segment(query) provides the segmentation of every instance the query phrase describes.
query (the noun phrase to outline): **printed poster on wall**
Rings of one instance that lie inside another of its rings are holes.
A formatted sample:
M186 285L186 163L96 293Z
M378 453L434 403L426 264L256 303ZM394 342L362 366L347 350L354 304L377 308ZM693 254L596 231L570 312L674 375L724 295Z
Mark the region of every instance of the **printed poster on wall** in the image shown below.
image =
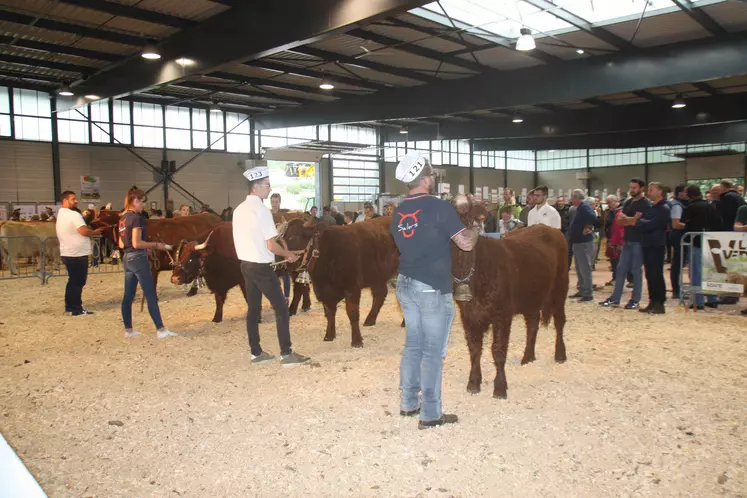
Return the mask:
M81 176L80 203L89 203L100 204L101 197L100 196L100 177L96 176Z
M446 183L442 183L439 188L439 192L445 194L450 194L450 184Z
M318 174L317 176L318 162L305 162L268 160L267 165L269 169L272 192L280 194L281 198L281 209L287 209L293 211L309 211L312 205L321 206L321 189ZM370 187L361 186L351 187L335 187L339 193L363 193L369 189L373 192L378 185L378 179L362 179L356 179L359 185L370 183ZM344 198L336 198L335 201L342 201Z
M705 232L702 236L702 294L714 294L735 293L741 295L744 291L743 279L747 273L747 233L729 232Z
M14 212L16 209L20 210L20 216L21 220L28 221L37 213L36 204L13 204L12 209Z
M459 186L458 184L458 193L460 194L464 194L465 192L465 186L460 184Z
M475 194L474 193L475 200L480 201L482 201L483 197L482 194L482 190L481 188L477 188Z
M10 216L10 213L9 208L7 204L1 204L0 207L0 220L8 220Z
M500 204L500 198L498 193L498 189L492 189L491 192L491 199L492 203Z
M490 193L490 188L487 186L483 186L482 189L482 199L488 202L492 201L491 200Z
M53 212L55 217L56 217L59 211L62 206L58 204L37 204L37 209L39 214L41 215L41 214L46 212L46 208L51 208Z

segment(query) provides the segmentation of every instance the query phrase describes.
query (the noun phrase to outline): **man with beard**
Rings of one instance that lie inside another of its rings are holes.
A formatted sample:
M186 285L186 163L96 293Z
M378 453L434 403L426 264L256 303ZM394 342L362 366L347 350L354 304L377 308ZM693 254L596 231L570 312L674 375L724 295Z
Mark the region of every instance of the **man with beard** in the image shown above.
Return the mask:
M625 279L621 277L632 271L634 283L633 292L631 298L625 306L626 310L638 309L642 293L642 274L643 256L641 244L641 235L640 228L631 223L635 218L637 213L645 215L651 204L644 194L645 182L639 178L634 178L629 182L630 196L623 205L621 215L617 218L617 222L625 227L624 232L625 243L622 250L617 270L617 277L612 295L599 305L606 307L619 306L622 295Z
M454 208L449 203L433 196L436 190L436 175L428 159L416 153L410 153L398 164L395 175L397 179L407 185L408 195L394 211L390 231L400 252L397 294L405 317L406 339L401 362L400 375L401 402L400 411L401 416L419 416L419 430L457 422L457 415L442 413L441 394L443 364L455 310L452 289L451 240L455 242L460 249L470 251L475 247L478 235L474 229L466 229Z

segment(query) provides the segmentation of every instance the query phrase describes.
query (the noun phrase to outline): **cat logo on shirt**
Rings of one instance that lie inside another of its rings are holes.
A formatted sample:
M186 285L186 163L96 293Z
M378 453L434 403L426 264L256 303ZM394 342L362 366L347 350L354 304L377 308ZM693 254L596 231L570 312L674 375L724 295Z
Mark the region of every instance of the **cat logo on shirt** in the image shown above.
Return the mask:
M405 238L411 238L415 234L415 230L418 226L418 219L417 215L423 210L421 208L413 213L398 213L400 217L400 222L398 226L398 231L402 233ZM406 222L404 221L412 218L412 222Z

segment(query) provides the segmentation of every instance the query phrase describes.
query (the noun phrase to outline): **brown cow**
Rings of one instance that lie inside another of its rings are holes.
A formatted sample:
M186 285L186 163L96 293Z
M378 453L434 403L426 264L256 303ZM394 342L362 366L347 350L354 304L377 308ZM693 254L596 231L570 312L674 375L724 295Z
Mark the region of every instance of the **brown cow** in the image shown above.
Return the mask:
M521 230L504 239L480 238L473 252L463 252L452 243L452 262L455 281L468 280L474 297L470 302L458 302L470 354L471 368L467 391L474 394L479 393L482 379L480 361L485 333L493 326L492 352L497 372L494 382L494 398L507 398L507 386L505 365L513 315L524 315L527 331L527 340L522 365L535 360L535 344L540 322L546 326L554 318L556 333L555 362L564 362L566 358L563 330L566 321L565 304L568 289L567 242L561 231L541 224ZM467 208L457 207L465 224L473 224L486 208L470 199Z
M363 347L359 323L359 313L361 289L371 288L373 299L371 310L363 326L374 326L388 291L387 283L397 272L399 255L389 231L390 217L380 217L368 222L339 226L329 226L325 223L306 224L300 220L290 220L285 236L289 250L307 250L305 257L292 267L296 270L300 264L307 263L313 288L317 298L324 306L327 323L325 341L332 341L336 338L335 320L338 303L345 298L347 314L352 328L352 347Z

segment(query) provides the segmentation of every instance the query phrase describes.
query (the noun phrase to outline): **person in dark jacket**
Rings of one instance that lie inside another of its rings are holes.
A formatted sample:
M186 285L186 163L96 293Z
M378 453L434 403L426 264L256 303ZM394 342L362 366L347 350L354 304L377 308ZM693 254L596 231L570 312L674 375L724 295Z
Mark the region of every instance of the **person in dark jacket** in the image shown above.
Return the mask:
M666 199L663 186L657 182L650 182L648 189L648 197L651 201L652 205L645 215L636 212L634 224L640 229L643 260L649 295L649 302L648 306L639 310L644 313L665 314L666 288L664 277L664 266L668 225L670 221L670 208Z
M526 206L522 210L519 217L520 221L525 225L523 226L528 226L528 217L529 213L534 207L535 202L534 201L534 190L530 190L527 196Z
M690 203L684 210L680 224L676 228L684 228L687 232L718 231L722 230L722 221L718 209L713 204L703 200L700 188L696 185L688 185L687 192ZM702 286L702 258L701 237L694 237L693 242L692 255L690 267L690 279L693 286L698 287ZM705 300L703 294L696 292L694 308L703 309ZM713 308L718 306L717 296L707 295L707 306Z
M593 227L596 220L596 213L589 203L584 202L585 195L583 190L577 189L572 192L571 201L572 205L576 207L576 212L568 231L568 238L572 245L578 281L578 292L570 298L580 298L578 302L588 302L593 301L592 266L595 255L595 249Z
M633 292L631 298L625 306L627 310L637 309L642 295L642 275L641 268L643 264L643 259L640 230L635 224L631 224L637 213L645 214L650 207L650 203L644 194L645 182L639 178L633 178L630 182L630 196L623 205L622 212L617 222L625 226L624 235L625 244L622 249L617 271L618 277L615 282L613 294L599 305L606 307L619 306L625 281L621 276L632 272L634 281Z
M729 180L723 180L720 184L720 188L719 202L717 206L722 220L722 230L727 231L732 231L739 207L745 204L745 200L736 189L733 183Z
M569 217L569 212L570 206L565 203L565 196L559 195L556 200L555 208L561 216L561 231L565 234L567 231L570 224Z
M682 254L682 240L685 230L676 228L682 226L680 222L685 208L689 205L689 200L687 197L686 187L683 183L675 187L674 194L674 198L671 202L671 208L670 212L672 228L670 232L670 238L673 250L672 261L670 271L670 280L674 299L679 299L680 295L680 276L683 261L687 261L688 254Z

